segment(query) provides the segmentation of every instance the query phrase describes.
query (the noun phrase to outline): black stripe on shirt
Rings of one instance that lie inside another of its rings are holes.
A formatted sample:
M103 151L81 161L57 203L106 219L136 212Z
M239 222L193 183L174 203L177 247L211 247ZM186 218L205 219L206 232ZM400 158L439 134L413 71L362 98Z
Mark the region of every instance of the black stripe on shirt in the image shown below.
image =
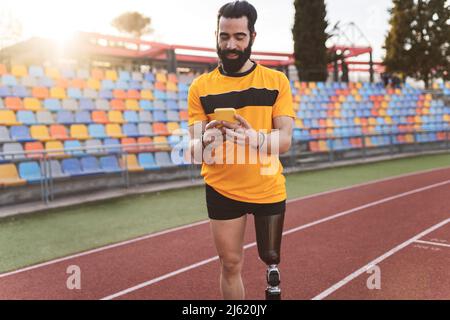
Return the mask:
M264 88L260 89L254 88L250 88L246 90L235 92L237 91L214 95L208 95L200 98L204 110L206 114L214 113L215 108L233 108L238 109L250 106L272 106L275 104L279 91L277 90L271 90Z

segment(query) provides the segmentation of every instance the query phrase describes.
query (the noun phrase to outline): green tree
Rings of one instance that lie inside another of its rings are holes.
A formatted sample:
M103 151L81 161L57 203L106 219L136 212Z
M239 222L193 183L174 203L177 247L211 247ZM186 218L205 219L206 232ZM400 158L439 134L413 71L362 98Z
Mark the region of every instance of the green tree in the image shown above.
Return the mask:
M388 72L400 72L404 75L413 77L424 81L426 88L430 86L430 81L436 78L443 78L448 77L448 73L450 62L450 50L449 46L450 32L450 6L448 1L444 0L394 0L394 6L391 12L391 28L386 38L385 44L386 52L384 63Z
M294 25L292 29L294 44L294 51L295 63L300 81L326 81L327 77L327 65L329 59L326 46L326 42L329 36L326 31L328 24L326 17L326 8L324 0L294 0L295 14Z
M144 35L152 33L154 31L150 27L151 22L151 18L145 16L138 12L126 12L117 17L112 21L112 25L118 30L131 35L135 38L140 39Z

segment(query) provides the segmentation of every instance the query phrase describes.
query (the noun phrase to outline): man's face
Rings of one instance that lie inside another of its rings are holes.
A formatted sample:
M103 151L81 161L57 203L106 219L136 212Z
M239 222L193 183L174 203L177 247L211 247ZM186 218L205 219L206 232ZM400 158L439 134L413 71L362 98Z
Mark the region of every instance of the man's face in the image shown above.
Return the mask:
M227 18L221 17L219 21L219 27L216 33L217 39L217 52L222 64L223 69L228 73L235 73L241 69L245 63L250 58L251 52L251 47L253 43L253 39L256 33L250 34L248 27L248 20L246 16L238 18Z

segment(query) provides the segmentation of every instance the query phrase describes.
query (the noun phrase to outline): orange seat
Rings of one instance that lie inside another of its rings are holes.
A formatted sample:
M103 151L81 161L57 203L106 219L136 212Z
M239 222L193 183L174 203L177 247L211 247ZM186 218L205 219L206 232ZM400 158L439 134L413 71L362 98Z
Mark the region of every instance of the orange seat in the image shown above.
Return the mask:
M113 110L125 110L125 105L124 100L114 99L110 101L110 105Z
M113 92L113 97L116 99L126 99L127 97L127 95L125 91L120 89L114 89Z
M129 153L138 153L139 151L139 147L135 145L137 143L135 138L122 138L121 141L122 146L123 150Z
M103 80L104 78L104 74L103 70L96 68L95 68L91 70L91 78L98 80Z
M95 123L104 124L109 123L109 121L105 111L101 111L97 110L92 112L92 121Z
M65 140L69 139L68 133L66 127L62 125L55 124L50 126L50 136L55 140Z
M166 90L166 86L165 83L161 82L155 82L155 89L162 91L165 91Z
M156 150L154 146L152 145L145 145L143 146L139 146L139 152L153 152ZM148 137L139 137L137 141L138 144L152 144L153 142L152 138Z
M12 110L23 110L24 108L23 104L21 99L17 97L7 97L4 101L5 107Z
M55 83L55 87L63 88L66 89L69 87L69 81L67 79L61 78L59 79L57 79Z
M319 145L317 141L312 141L308 143L310 144L309 145L310 151L314 152L318 152L319 150Z
M44 147L42 143L43 142L29 142L25 143L25 151L31 152L35 151L34 152L44 151ZM43 157L43 153L31 153L26 155L27 158L38 159L44 158Z
M168 130L166 125L163 123L155 122L157 123L153 123L153 133L156 135L168 135L170 134Z
M47 88L43 87L34 87L32 90L32 96L36 98L43 99L45 99L49 97L49 91Z
M140 99L141 97L141 95L139 91L137 90L128 90L126 94L127 98L130 99Z
M5 65L4 64L0 64L0 75L2 75L7 74L7 70Z
M180 111L179 114L180 120L184 120L187 121L188 119L188 111L184 110Z
M73 88L77 88L82 89L86 88L86 84L85 80L81 79L73 79L69 81L69 86Z

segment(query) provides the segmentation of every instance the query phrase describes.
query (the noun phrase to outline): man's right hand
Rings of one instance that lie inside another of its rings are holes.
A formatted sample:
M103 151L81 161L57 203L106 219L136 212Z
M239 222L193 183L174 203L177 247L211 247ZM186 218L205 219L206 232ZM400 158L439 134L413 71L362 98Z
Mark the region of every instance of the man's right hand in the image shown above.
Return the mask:
M223 121L213 120L206 125L205 130L203 134L203 147L205 147L213 143L215 147L216 146L220 145L225 141L226 135L225 127L223 125Z

